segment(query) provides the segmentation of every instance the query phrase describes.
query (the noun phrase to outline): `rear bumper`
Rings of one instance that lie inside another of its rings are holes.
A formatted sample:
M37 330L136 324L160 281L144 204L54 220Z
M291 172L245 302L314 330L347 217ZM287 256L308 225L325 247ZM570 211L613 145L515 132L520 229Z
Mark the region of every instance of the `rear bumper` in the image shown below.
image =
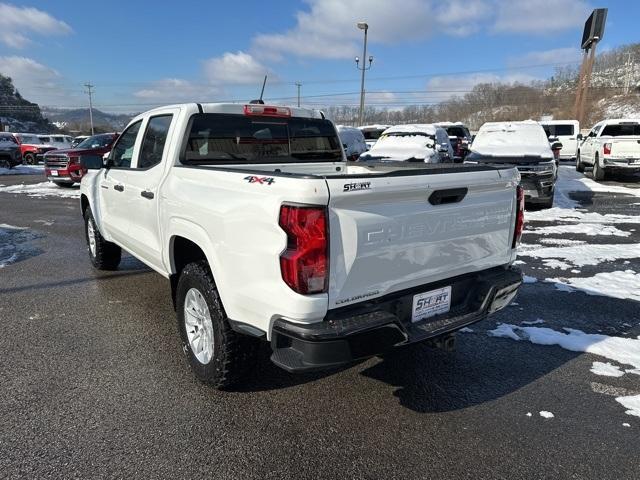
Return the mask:
M603 161L604 165L603 166L606 171L614 171L635 172L640 171L640 159L618 159L604 158Z
M522 275L519 269L498 267L487 271L466 275L392 294L373 301L329 311L323 322L306 325L298 324L279 319L274 322L271 341L273 352L271 359L275 364L290 372L301 372L325 369L342 365L379 354L397 346L418 342L453 332L478 321L508 305L515 296L522 281ZM451 311L414 323L410 320L414 295L445 286L452 286Z
M523 187L525 196L525 201L528 202L544 201L553 197L555 181L554 175L552 173L542 174L535 174L521 173L521 186Z

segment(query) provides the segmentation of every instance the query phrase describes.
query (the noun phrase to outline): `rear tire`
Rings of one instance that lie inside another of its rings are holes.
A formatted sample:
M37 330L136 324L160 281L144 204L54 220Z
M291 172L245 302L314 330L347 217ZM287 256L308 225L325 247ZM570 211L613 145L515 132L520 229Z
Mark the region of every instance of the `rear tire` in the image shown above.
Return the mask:
M97 227L90 208L88 206L84 213L85 225L85 231L90 259L94 267L99 270L116 270L121 260L121 248L115 244L104 239Z
M73 182L60 182L54 181L53 183L59 187L64 188L71 188L75 185L74 184Z
M600 168L599 159L597 155L596 155L594 159L593 171L592 175L595 180L600 181L605 180L606 174L605 170L601 167Z
M12 167L12 165L10 161L4 159L0 159L0 168L11 169Z
M230 326L207 262L203 260L186 265L180 274L176 291L177 322L182 342L182 348L190 368L199 380L217 389L224 389L239 383L245 376L250 366L254 363L258 347L258 340L236 333Z
M576 171L583 173L585 172L585 167L581 160L581 156L579 151L576 158Z
M33 153L26 153L24 156L24 162L28 165L33 165L36 163L36 159Z

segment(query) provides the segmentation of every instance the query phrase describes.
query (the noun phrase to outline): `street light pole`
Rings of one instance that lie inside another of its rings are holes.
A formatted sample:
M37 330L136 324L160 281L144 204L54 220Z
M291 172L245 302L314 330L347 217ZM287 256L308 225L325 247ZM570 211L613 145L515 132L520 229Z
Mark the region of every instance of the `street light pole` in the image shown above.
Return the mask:
M364 37L363 60L363 65L361 68L359 65L359 59L357 56L355 59L357 68L362 71L361 80L360 105L359 114L359 118L358 122L360 126L363 124L364 118L365 85L365 74L366 70L370 69L373 58L372 56L368 56L369 64L370 65L366 66L367 50L367 44L368 24L365 22L358 22L357 27L362 30L364 30Z

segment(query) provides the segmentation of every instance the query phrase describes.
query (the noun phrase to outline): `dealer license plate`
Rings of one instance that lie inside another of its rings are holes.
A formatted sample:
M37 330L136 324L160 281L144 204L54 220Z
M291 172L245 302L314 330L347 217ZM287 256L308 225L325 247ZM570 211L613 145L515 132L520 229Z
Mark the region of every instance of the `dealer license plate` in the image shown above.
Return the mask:
M58 171L54 170L51 170L51 175L54 176L58 176Z
M414 295L413 299L412 318L412 322L417 322L436 315L449 312L451 304L451 286L447 286L442 288L419 294Z

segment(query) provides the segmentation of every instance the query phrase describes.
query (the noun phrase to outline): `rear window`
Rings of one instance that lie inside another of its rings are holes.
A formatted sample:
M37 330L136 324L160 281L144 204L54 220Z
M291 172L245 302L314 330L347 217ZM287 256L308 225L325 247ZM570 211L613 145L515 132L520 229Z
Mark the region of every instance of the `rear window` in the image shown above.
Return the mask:
M447 127L446 130L448 135L451 136L462 137L466 137L467 135L465 131L462 127Z
M609 125L605 126L603 132L602 130L601 136L640 136L640 124L618 124L614 125Z
M22 143L29 144L40 144L42 143L39 137L38 137L31 135L23 135L19 138L21 138Z
M363 133L365 140L375 140L379 139L384 130L363 130Z
M574 124L557 124L555 125L542 125L548 137L549 136L574 136Z
M272 117L204 113L193 115L182 158L182 163L269 163L315 161L342 161L342 150L333 124L327 120L306 118Z

